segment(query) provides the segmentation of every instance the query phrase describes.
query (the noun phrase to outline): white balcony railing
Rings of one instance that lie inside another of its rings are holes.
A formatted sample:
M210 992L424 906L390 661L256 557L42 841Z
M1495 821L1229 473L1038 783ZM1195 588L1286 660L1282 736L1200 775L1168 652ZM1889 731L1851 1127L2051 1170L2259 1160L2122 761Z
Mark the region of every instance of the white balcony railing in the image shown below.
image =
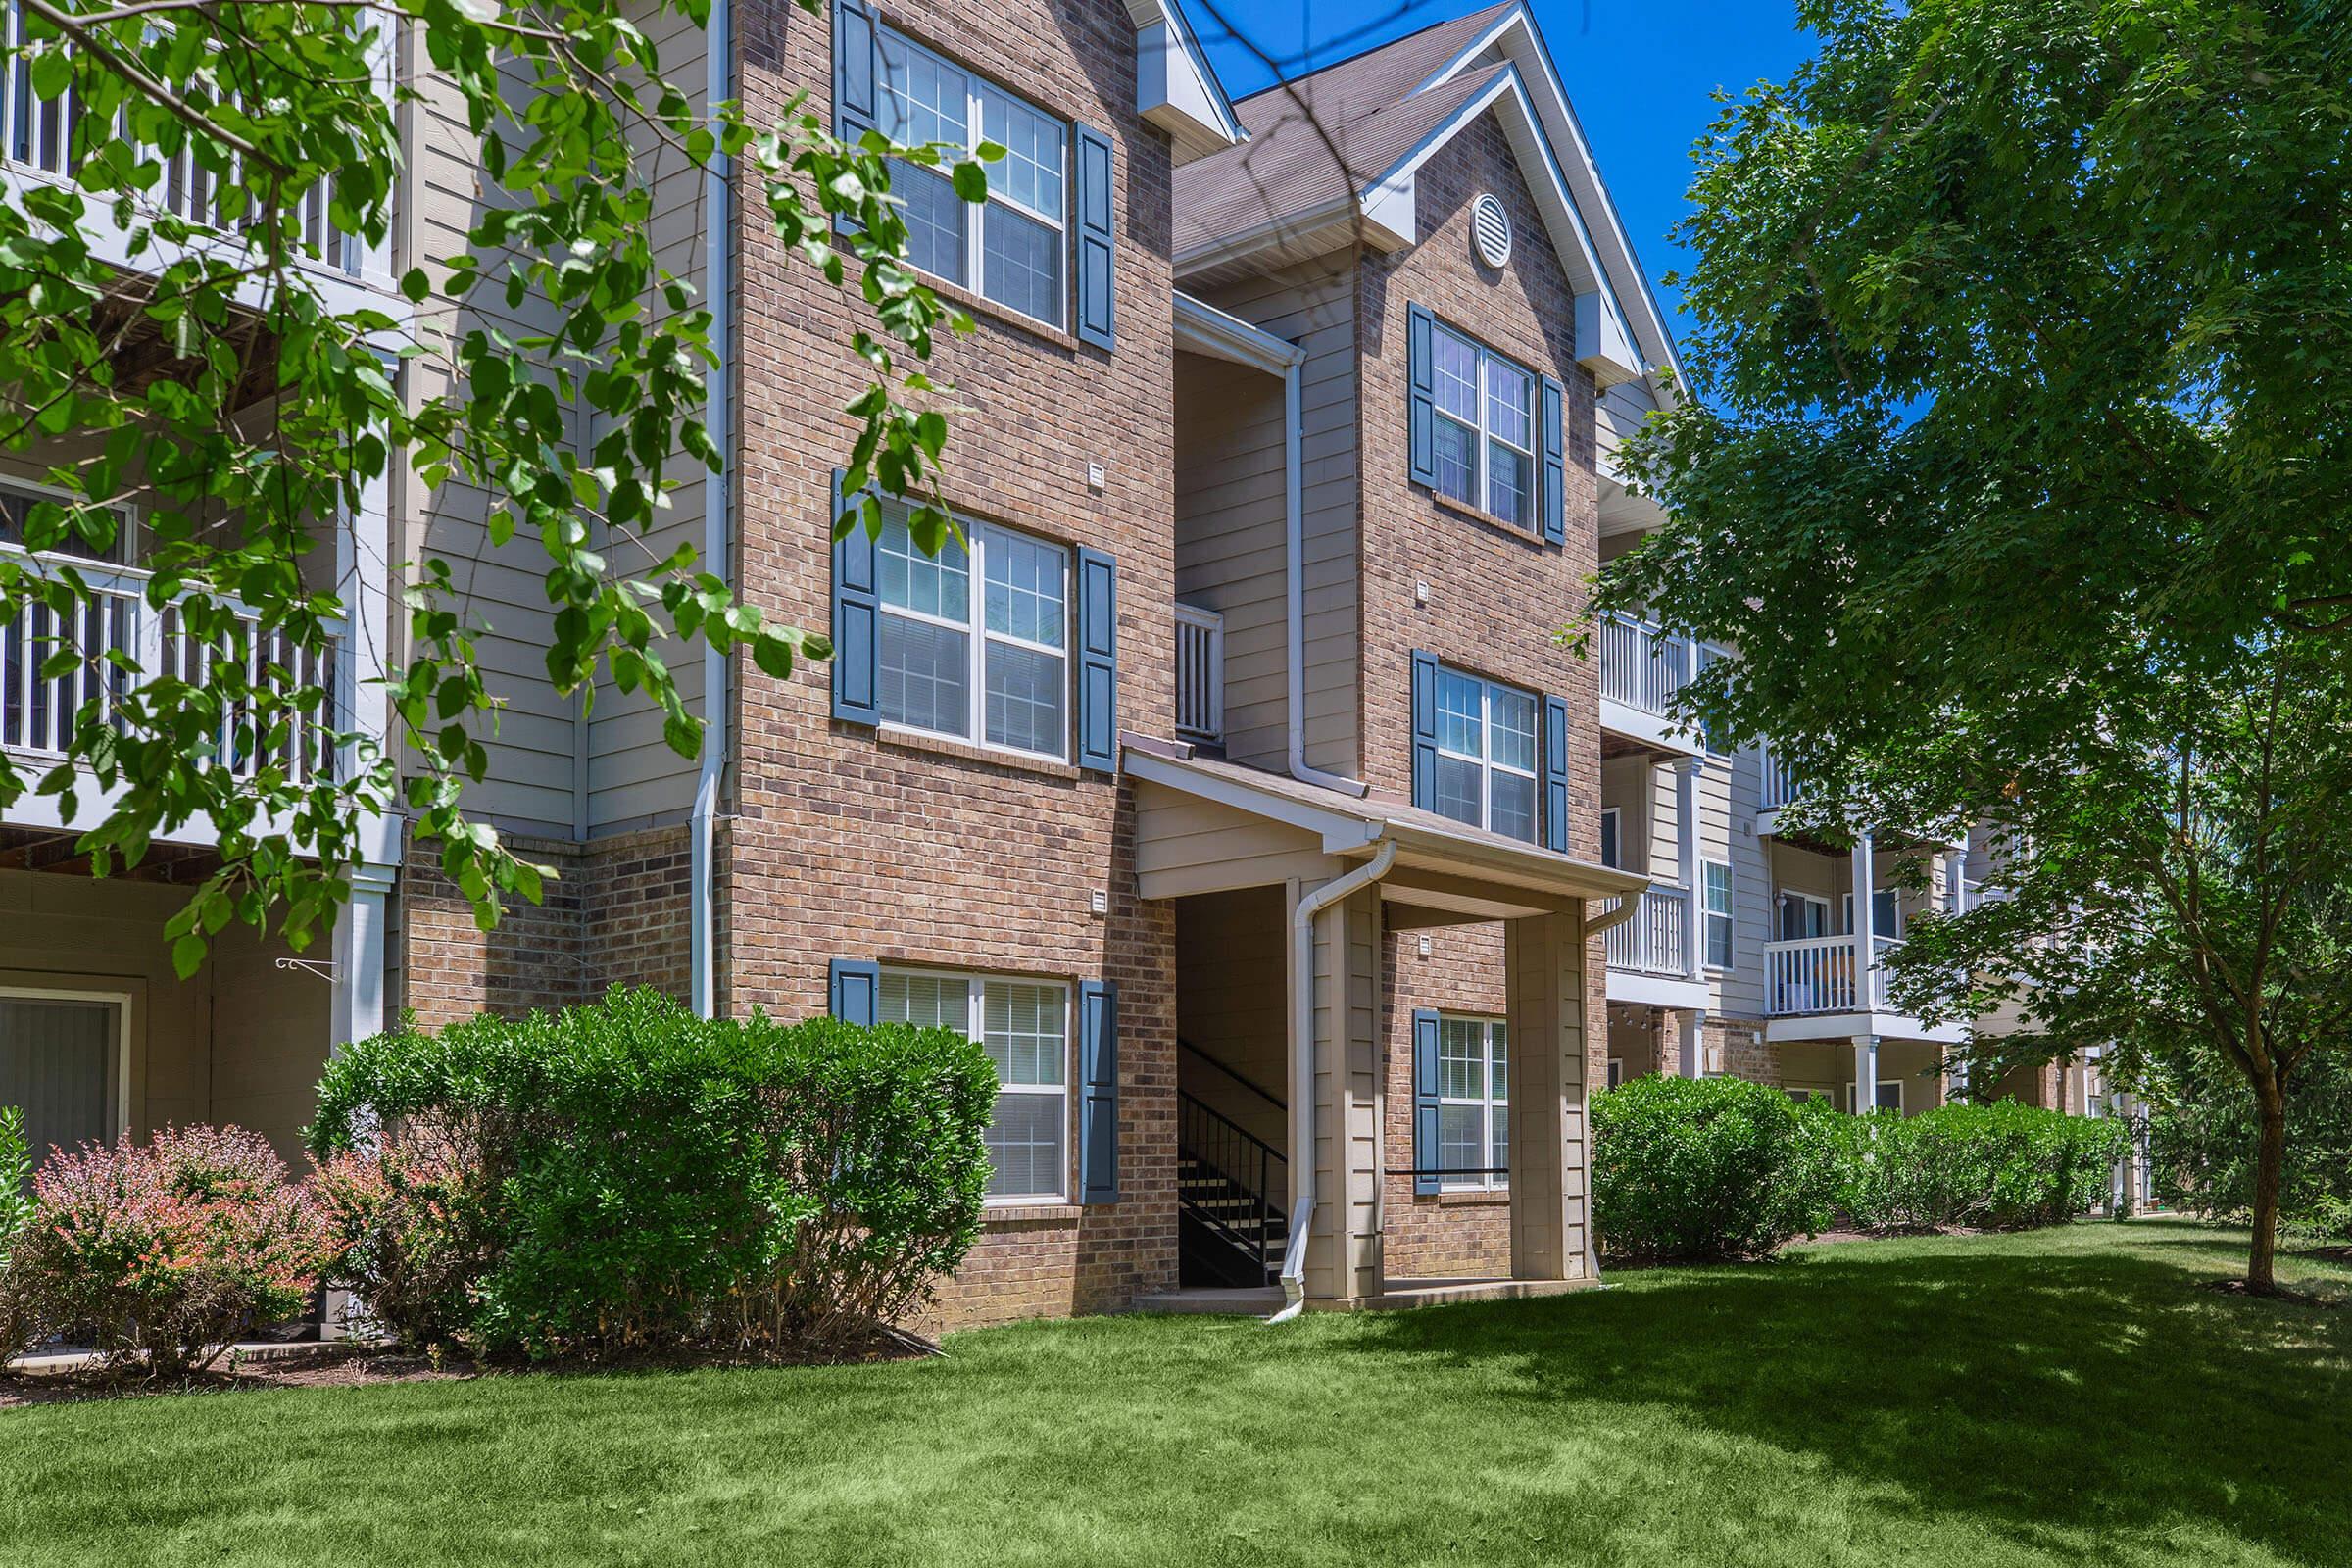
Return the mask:
M1633 918L1607 931L1604 938L1608 966L1614 969L1678 976L1689 974L1690 894L1685 888L1655 885L1640 894L1640 909Z
M1870 967L1869 1003L1858 1003L1855 956L1857 938L1849 934L1765 943L1768 1013L1775 1016L1882 1010L1888 1006L1884 959L1899 943L1893 938L1875 939L1874 947L1879 961Z
M66 758L81 707L95 700L102 721L116 723L134 677L109 660L111 651L132 655L142 670L171 675L198 686L209 684L231 652L206 644L185 628L176 607L155 610L145 601L146 574L75 564L93 595L64 617L42 605L24 605L0 626L0 748L29 759L55 760ZM338 636L323 655L305 653L280 633L263 633L254 616L242 615L247 623L243 661L248 683L265 690L291 693L317 688L329 696L318 709L294 715L270 736L254 737L251 712L240 705L226 716L217 746L239 778L252 778L265 766L276 766L298 783L327 775L333 767ZM43 666L68 650L78 656L69 667L45 674Z
M1801 796L1801 785L1776 751L1767 743L1760 748L1760 760L1762 772L1761 808L1767 810L1777 809L1794 803Z
M1602 697L1655 716L1667 716L1671 701L1684 686L1690 667L1688 640L1663 633L1656 625L1613 612L1603 617L1598 628L1600 692Z
M1215 742L1222 740L1223 674L1222 663L1222 615L1215 612L1180 603L1175 606L1176 730L1185 737Z
M77 90L44 100L33 89L33 62L45 51L67 48L59 39L32 40L24 0L0 0L0 159L21 172L71 181L82 163L73 135L89 114ZM222 206L222 192L235 186L237 175L218 176L201 168L184 145L175 153L161 156L162 177L143 200L219 235L230 236L252 210L234 216ZM301 239L329 270L357 278L362 273L366 247L356 238L329 223L330 182L321 181L297 198Z

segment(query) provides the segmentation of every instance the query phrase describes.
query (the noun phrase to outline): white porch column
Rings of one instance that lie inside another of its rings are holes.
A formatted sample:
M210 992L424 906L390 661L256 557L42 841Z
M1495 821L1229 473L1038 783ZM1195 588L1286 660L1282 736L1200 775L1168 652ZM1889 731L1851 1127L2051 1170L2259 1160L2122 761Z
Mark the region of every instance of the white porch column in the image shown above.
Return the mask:
M1703 1009L1684 1009L1678 1013L1678 1075L1687 1079L1695 1079L1704 1076L1703 1032L1706 1014Z
M1315 1202L1307 1234L1303 1285L1309 1298L1350 1300L1381 1295L1385 1273L1380 1194L1384 1170L1379 1028L1382 1005L1379 966L1381 901L1377 887L1366 887L1313 916L1310 973L1291 977L1308 988L1311 1024L1308 1051L1300 1062L1307 1111L1292 1123L1306 1134L1305 1146L1290 1152L1295 1174L1311 1168ZM1313 886L1294 883L1292 908Z
M389 866L368 865L354 877L350 900L335 925L331 1053L339 1052L345 1045L380 1033L384 1027L384 983L386 953L386 902L394 884L393 872Z
M1879 1078L1878 1057L1880 1041L1877 1035L1861 1035L1853 1037L1855 1094L1854 1106L1856 1113L1866 1113L1876 1107L1875 1090Z
M1583 922L1577 914L1559 913L1511 919L1505 923L1507 1010L1511 1047L1509 1102L1511 1273L1519 1279L1587 1278L1595 1272L1591 1247L1587 1152L1588 1082Z
M1868 829L1857 830L1851 863L1852 936L1855 947L1855 1004L1857 1011L1875 1011L1876 991L1875 964L1875 882L1873 835Z
M1947 913L1956 914L1964 912L1963 898L1966 861L1966 851L1962 849L1947 849L1941 857L1944 882L1944 908Z
M1701 908L1699 825L1700 815L1698 781L1704 763L1701 758L1687 758L1675 763L1678 823L1678 854L1677 876L1685 892L1685 975L1693 982L1702 975L1704 936Z

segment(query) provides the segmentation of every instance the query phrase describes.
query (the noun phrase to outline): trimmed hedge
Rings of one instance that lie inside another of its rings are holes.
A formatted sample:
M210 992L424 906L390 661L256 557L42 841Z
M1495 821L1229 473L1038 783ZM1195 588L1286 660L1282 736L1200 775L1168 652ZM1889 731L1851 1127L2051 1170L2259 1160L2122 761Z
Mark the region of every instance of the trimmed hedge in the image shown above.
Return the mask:
M1613 1258L1643 1261L1739 1259L1765 1256L1797 1235L1827 1229L1840 1189L1839 1141L1827 1106L1799 1105L1771 1086L1732 1078L1690 1079L1646 1075L1592 1098L1594 1223L1603 1249Z
M351 1258L343 1279L390 1330L410 1342L459 1339L485 1354L581 1358L682 1352L799 1357L845 1353L922 1303L977 1240L989 1164L982 1134L994 1110L997 1075L983 1050L956 1031L860 1027L834 1020L702 1020L654 991L617 989L598 1004L515 1020L482 1017L429 1034L404 1030L356 1044L329 1064L311 1140Z
M1990 1104L1950 1103L1908 1118L1888 1110L1849 1119L1850 1139L1842 1204L1856 1228L1886 1231L1948 1228L2012 1229L2062 1223L2088 1212L2108 1192L2113 1167L2129 1147L2124 1123L2002 1102Z
M2014 1228L2060 1223L2085 1213L2104 1197L2114 1163L2129 1147L2125 1124L2011 1103L1947 1105L1910 1118L1888 1110L1853 1117L1815 1100L1800 1105L1773 1087L1726 1077L1696 1081L1651 1075L1594 1095L1592 1102L1594 1222L1604 1252L1622 1261L1721 1260L1762 1257L1798 1235L1817 1235L1840 1215L1857 1229Z

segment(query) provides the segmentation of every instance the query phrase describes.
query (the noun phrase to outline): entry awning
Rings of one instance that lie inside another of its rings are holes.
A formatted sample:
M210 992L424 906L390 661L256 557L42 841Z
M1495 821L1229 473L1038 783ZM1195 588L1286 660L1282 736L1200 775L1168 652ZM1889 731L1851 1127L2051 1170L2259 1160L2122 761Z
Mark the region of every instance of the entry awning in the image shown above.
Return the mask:
M1649 879L1462 824L1378 793L1360 798L1196 753L1185 745L1127 734L1122 764L1138 784L1138 861L1144 898L1165 898L1329 877L1372 857L1384 842L1396 845L1396 866L1381 884L1385 899L1470 920L1502 919L1578 908L1588 900L1618 899L1625 915ZM1593 921L1595 931L1618 921L1604 914Z

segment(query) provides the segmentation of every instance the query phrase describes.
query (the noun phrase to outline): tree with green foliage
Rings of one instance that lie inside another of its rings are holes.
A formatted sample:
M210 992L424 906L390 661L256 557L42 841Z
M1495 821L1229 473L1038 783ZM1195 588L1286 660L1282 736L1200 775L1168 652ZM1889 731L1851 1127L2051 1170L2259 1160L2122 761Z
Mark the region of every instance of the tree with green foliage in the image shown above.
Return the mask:
M1815 824L1984 822L2000 863L1987 902L1956 920L1916 922L1895 965L1898 998L1961 1011L2005 998L2026 1011L2006 1060L2114 1044L2122 1068L2195 1045L2236 1070L2259 1124L2250 1286L2271 1290L2287 1096L2308 1059L2352 1040L2351 880L2338 822L2352 777L2346 657L2352 649L2352 11L2276 1L1809 0L1798 8L1820 48L1792 79L1730 103L1697 150L1689 239L1691 395L1642 432L1626 463L1673 522L1604 575L1603 604L1647 606L1671 628L1737 646L1688 690L1689 708L1736 738L1764 737L1808 784Z
M607 685L659 704L670 746L692 756L703 728L679 696L664 658L702 639L780 677L827 644L742 602L692 549L646 546L683 476L721 468L721 438L702 422L721 323L662 263L654 239L655 172L726 170L762 205L791 257L863 298L866 319L843 347L868 377L844 464L852 487L909 499L916 541L933 549L951 526L935 479L948 428L924 367L939 328L970 329L905 265L906 229L888 190L891 159L947 166L965 199L982 200L993 147L892 147L874 131L846 143L800 98L768 125L665 76L646 26L664 12L704 27L709 0L670 0L632 11L575 0L23 0L24 37L0 49L17 118L66 124L62 180L27 180L0 213L0 452L34 455L64 497L0 522L28 553L0 551L0 625L39 605L61 625L85 625L94 596L73 558L109 557L128 500L141 510L147 600L212 655L204 671L143 666L140 649L102 649L61 762L42 771L0 754L0 804L52 795L97 873L139 864L154 840L202 817L218 832L219 862L171 927L183 972L231 919L278 929L298 948L333 921L362 854L360 823L404 808L487 926L507 897L538 898L542 874L463 810L463 789L488 766L482 738L503 701L476 649L481 629L445 560L405 563L403 662L388 676L389 744L339 733L340 768L281 764L305 725L333 724L329 693L295 673L322 667L343 603L301 570L392 466L486 497L488 542L538 541L553 622L545 670L563 695ZM435 106L462 121L484 184L464 255L428 259L398 279L410 303L455 319L475 300L531 307L543 330L478 326L409 344L386 311L321 285L333 233L385 243L403 172L399 120L421 95L388 67L403 30L431 68ZM436 357L450 391L404 399L390 370L398 357ZM39 651L44 678L62 678L92 660L69 635ZM591 412L605 434L583 451L574 426ZM106 259L114 233L127 233L127 266Z

